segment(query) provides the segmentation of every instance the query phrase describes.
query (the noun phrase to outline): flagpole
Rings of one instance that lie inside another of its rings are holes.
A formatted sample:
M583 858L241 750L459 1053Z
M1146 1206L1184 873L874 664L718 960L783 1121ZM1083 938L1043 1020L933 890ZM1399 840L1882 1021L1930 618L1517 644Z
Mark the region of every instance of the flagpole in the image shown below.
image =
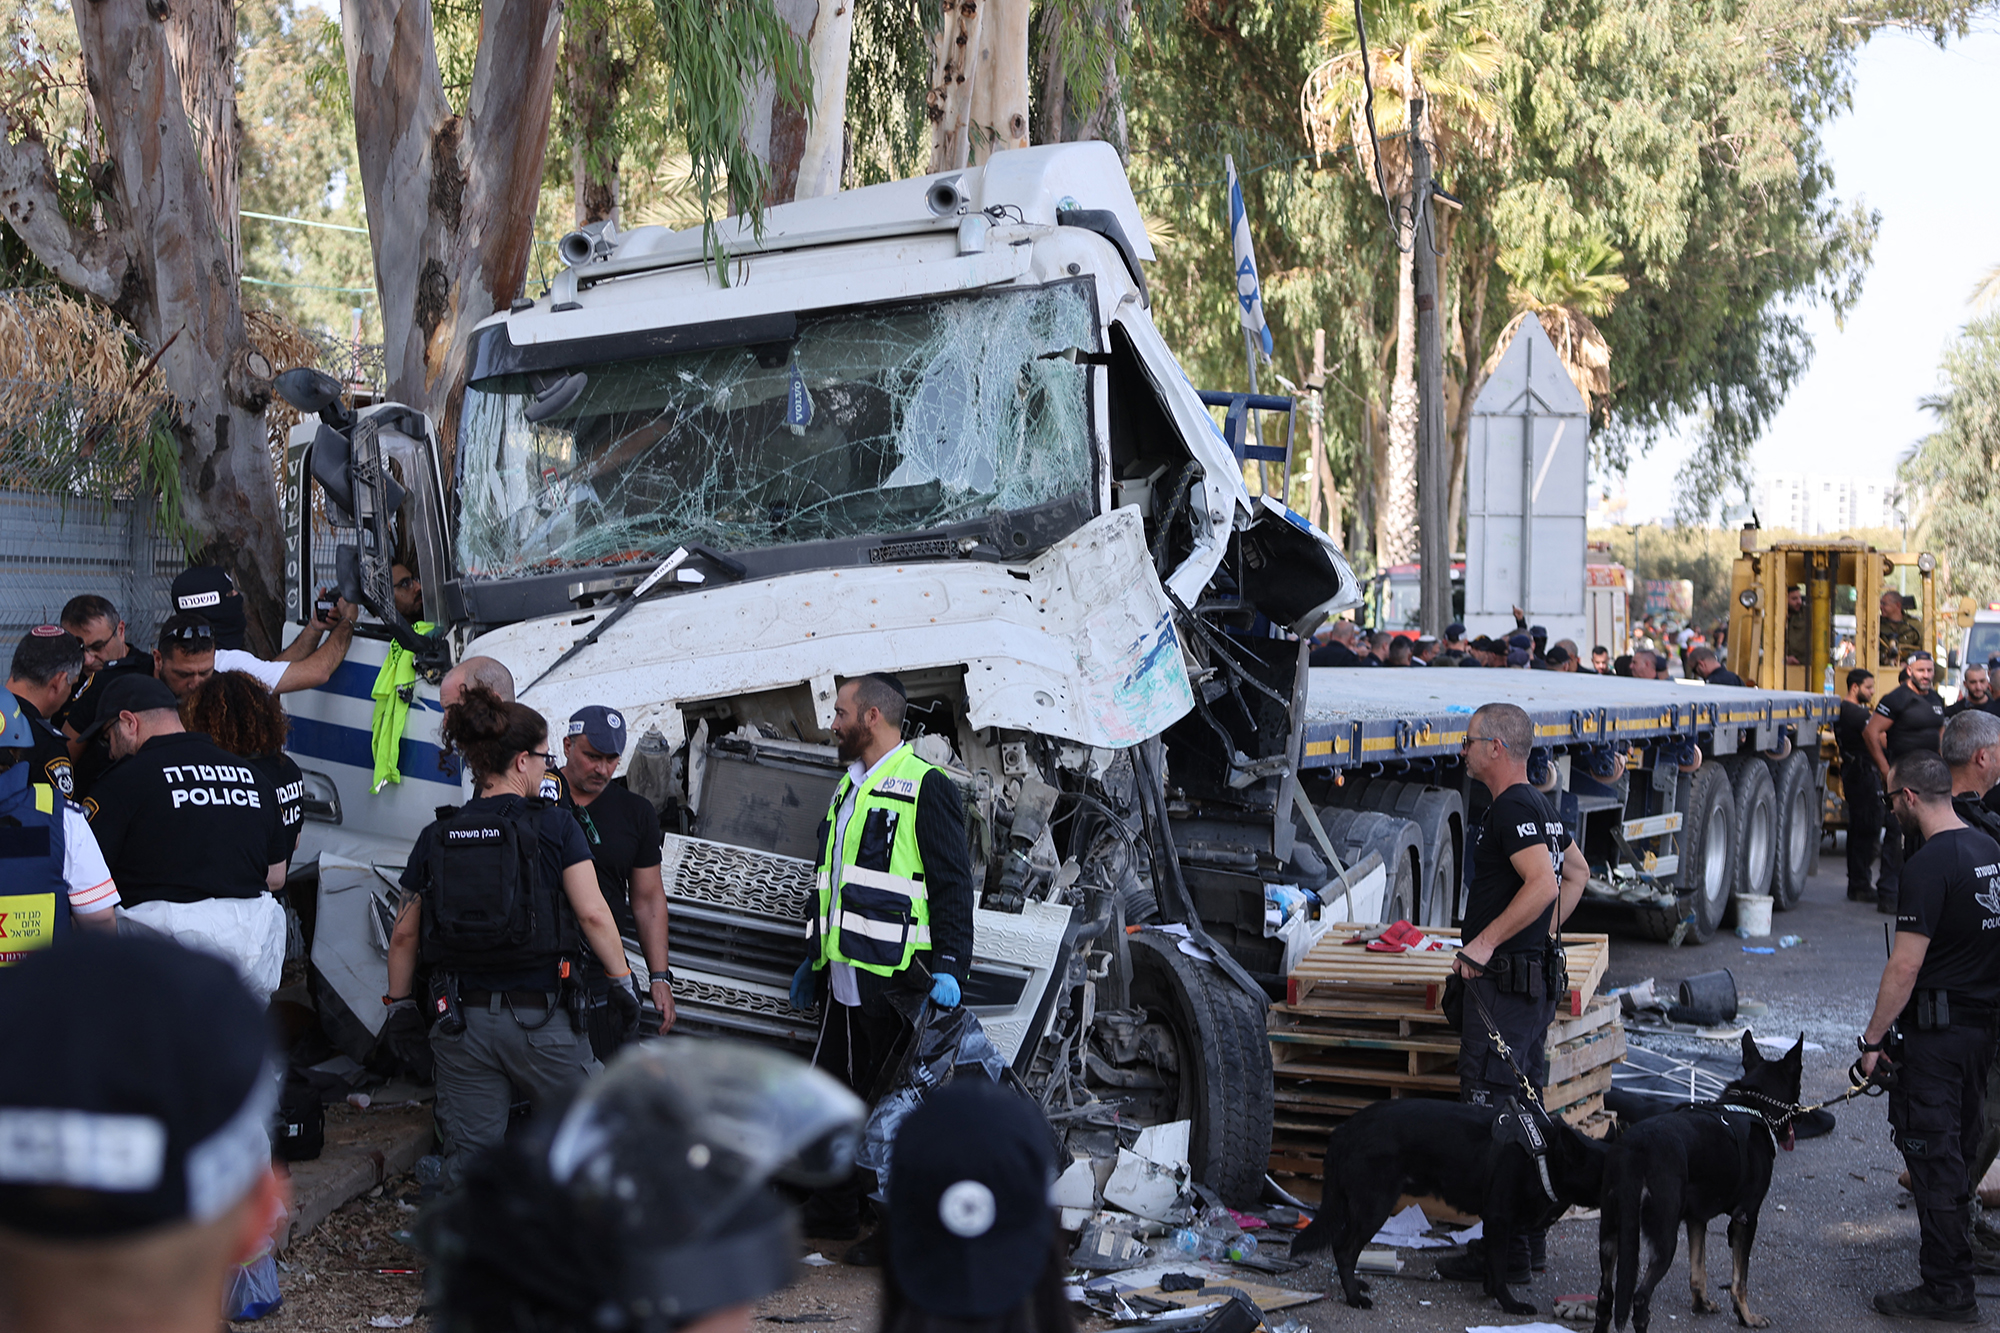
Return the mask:
M1225 153L1225 167L1229 190L1228 207L1231 245L1236 257L1238 294L1245 343L1248 392L1258 394L1258 357L1263 343L1269 339L1244 210L1240 183L1231 154ZM1261 414L1252 408L1247 414L1245 442L1262 446ZM1262 495L1272 494L1271 467L1268 461L1262 461L1257 471ZM1249 276L1252 292L1246 299L1241 289L1245 272ZM1288 504L1288 481L1286 477L1281 499ZM1254 320L1250 317L1254 305Z

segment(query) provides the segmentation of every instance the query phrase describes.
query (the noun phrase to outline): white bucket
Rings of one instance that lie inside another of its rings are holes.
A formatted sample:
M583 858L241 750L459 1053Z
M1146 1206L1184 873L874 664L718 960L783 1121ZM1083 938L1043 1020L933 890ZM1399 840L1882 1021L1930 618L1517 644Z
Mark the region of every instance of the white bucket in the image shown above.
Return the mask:
M1754 938L1767 937L1771 934L1773 902L1771 896L1739 894L1735 899L1739 935Z

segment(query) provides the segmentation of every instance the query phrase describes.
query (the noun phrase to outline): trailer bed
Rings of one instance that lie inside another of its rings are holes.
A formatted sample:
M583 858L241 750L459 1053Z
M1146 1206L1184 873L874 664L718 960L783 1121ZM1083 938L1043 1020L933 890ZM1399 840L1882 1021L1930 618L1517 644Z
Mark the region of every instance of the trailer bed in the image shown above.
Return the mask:
M1705 686L1578 673L1466 668L1416 669L1310 668L1302 767L1337 769L1388 761L1448 757L1458 754L1471 712L1488 702L1511 702L1523 708L1534 722L1538 744L1561 747L1754 729L1758 749L1776 746L1779 728L1788 724L1807 732L1837 720L1839 700L1834 696L1743 687Z

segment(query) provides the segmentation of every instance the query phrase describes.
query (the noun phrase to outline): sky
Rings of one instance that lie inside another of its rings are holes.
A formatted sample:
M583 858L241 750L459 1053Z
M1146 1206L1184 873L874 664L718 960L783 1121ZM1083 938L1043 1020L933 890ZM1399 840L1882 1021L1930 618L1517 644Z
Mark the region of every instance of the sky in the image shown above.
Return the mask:
M2000 117L2000 33L1981 32L1941 49L1917 36L1883 31L1866 44L1858 58L1852 110L1827 126L1823 138L1839 198L1861 200L1881 214L1880 232L1860 299L1840 327L1823 307L1806 314L1816 354L1752 455L1760 478L1787 471L1890 478L1899 454L1931 429L1931 418L1917 403L1938 388L1942 349L1971 314L1967 300L1979 276L2000 261L2000 139L1992 132ZM1675 473L1691 447L1682 439L1662 438L1626 474L1627 522L1668 519ZM1618 490L1617 478L1600 483Z

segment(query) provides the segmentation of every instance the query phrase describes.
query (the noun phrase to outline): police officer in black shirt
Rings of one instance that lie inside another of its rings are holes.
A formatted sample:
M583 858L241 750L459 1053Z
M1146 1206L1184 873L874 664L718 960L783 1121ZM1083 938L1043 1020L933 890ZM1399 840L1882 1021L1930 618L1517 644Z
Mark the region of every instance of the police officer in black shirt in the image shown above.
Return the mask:
M612 780L628 737L623 715L613 708L591 704L570 717L564 742L561 803L574 812L590 847L600 888L623 936L637 938L648 966L650 997L663 1018L657 1030L663 1034L671 1029L675 1016L668 959L668 912L662 880L661 831L657 811L647 799ZM608 1033L593 1030L593 1046L601 1060L616 1048Z
M151 676L129 673L117 676L103 694L94 726L107 734L113 766L97 781L89 804L91 825L122 899L125 915L193 947L229 958L262 1001L277 988L285 952L285 917L272 893L283 885L291 846L274 792L255 771L201 733L185 731L172 691Z
M1933 687L1935 664L1930 652L1918 649L1905 659L1904 671L1907 681L1879 701L1862 739L1887 791L1891 764L1905 755L1917 751L1938 752L1945 707ZM1903 830L1891 807L1883 831L1880 872L1877 883L1877 909L1884 914L1897 913L1897 895L1903 859Z
M409 1061L409 1044L423 1029L413 989L419 960L429 969L430 1052L435 1062L436 1114L445 1149L444 1185L456 1187L471 1155L503 1141L516 1085L539 1107L563 1096L601 1068L588 1042L586 1007L578 971L587 951L612 982L611 1001L628 1030L639 1019L639 1003L614 920L600 890L582 830L573 815L538 799L548 761L546 724L539 713L475 685L445 712L441 733L472 774L478 796L419 834L400 884L411 893L398 917L390 943L383 1041Z
M1877 896L1873 882L1875 860L1880 845L1884 817L1880 776L1865 744L1864 733L1873 716L1875 677L1866 668L1853 668L1845 676L1846 693L1841 703L1836 732L1842 793L1847 809L1846 856L1848 901L1874 904Z
M1951 773L1940 754L1915 749L1895 762L1888 795L1898 820L1925 841L1906 866L1892 955L1883 972L1872 1017L1858 1040L1864 1074L1888 1057L1898 1075L1889 1097L1889 1117L1896 1145L1905 1158L1920 1225L1919 1287L1874 1296L1875 1309L1890 1316L1977 1323L1973 1263L1969 1237L1971 1184L1967 1166L1977 1153L1996 1011L2000 1003L2000 843L1960 821L1951 804ZM1900 1053L1889 1040L1892 1026L1901 1038Z
M1944 713L1948 720L1967 710L1979 710L2000 715L2000 701L1995 700L1991 692L1991 676L1988 666L1972 662L1964 668L1961 678L1959 695L1954 702L1946 706Z
M1525 1101L1524 1078L1538 1101L1546 1076L1546 1033L1567 978L1554 975L1560 963L1552 939L1581 897L1589 873L1584 856L1542 795L1528 782L1526 766L1533 739L1532 721L1513 704L1493 703L1473 713L1463 743L1467 773L1493 795L1470 851L1471 884L1455 972L1465 992L1458 1071L1462 1102L1497 1106L1509 1096ZM1440 1262L1439 1275L1457 1280L1484 1281L1484 1260L1469 1253L1461 1260ZM1506 1267L1509 1281L1526 1282L1534 1237L1523 1237ZM1497 1049L1487 1026L1489 1017L1519 1068Z
M33 773L32 781L48 784L66 798L75 792L73 765L67 738L47 719L64 705L83 672L84 646L75 636L57 626L43 625L30 630L17 646L11 662L7 689L13 694L29 724L33 739L28 757Z

